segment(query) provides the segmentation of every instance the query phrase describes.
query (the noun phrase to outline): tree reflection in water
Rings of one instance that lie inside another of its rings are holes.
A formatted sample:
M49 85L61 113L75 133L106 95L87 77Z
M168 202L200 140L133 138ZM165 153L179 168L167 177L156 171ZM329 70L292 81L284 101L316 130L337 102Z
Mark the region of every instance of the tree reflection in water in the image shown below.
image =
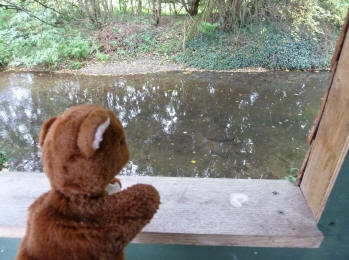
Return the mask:
M250 178L281 178L300 166L307 148L305 139L316 113L327 82L328 73L284 72L252 73L190 73L176 72L118 77L104 76L78 76L62 74L0 73L0 148L5 150L10 160L12 170L29 171L41 171L40 152L38 145L38 134L42 123L49 117L60 113L68 107L76 104L93 103L108 107L117 113L125 127L131 154L130 162L122 174L129 175L145 175Z

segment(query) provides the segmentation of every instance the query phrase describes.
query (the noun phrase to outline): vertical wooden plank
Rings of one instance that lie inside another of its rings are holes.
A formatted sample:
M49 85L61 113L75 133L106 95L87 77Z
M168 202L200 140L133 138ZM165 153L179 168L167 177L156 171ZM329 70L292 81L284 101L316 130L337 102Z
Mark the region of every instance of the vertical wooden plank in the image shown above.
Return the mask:
M338 62L342 51L344 42L349 26L349 9L347 15L342 28L333 56L331 62L331 71L328 83L328 86L323 98L319 109L316 117L307 137L307 142L310 144L307 154L306 154L301 167L298 174L296 185L300 185L307 165L312 148L312 143L316 136L323 114L328 98L336 71Z
M348 113L349 109L349 45L348 26L345 37L336 68L327 98L315 137L311 144L312 148L309 157L300 186L303 193L316 219L319 220L325 205L348 149L349 143L349 117Z
M346 36L349 25L349 11L348 9L347 15L342 28L334 53L332 58L330 68L331 66L331 72L328 83L328 86L324 96L322 100L320 108L307 138L308 143L310 144L315 137L319 126L320 121L322 117L324 110L333 81L337 66L341 53Z

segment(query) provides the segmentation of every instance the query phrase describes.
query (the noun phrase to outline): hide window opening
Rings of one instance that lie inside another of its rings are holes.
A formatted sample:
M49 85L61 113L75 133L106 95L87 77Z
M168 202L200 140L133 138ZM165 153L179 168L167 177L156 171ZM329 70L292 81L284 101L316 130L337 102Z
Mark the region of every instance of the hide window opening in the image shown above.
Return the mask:
M348 12L331 64L331 73L328 88L308 140L310 145L299 174L297 186L285 180L231 179L208 179L173 177L148 177L144 176L120 177L124 187L137 183L150 183L160 191L162 203L158 212L148 226L135 238L133 242L148 243L202 245L281 247L319 247L323 239L323 235L317 227L317 222L321 215L349 146L349 118L347 114L349 107L349 37L348 32L349 14ZM0 175L0 222L0 234L4 237L22 237L25 230L27 208L31 202L50 187L43 174L31 173L22 174L8 172Z

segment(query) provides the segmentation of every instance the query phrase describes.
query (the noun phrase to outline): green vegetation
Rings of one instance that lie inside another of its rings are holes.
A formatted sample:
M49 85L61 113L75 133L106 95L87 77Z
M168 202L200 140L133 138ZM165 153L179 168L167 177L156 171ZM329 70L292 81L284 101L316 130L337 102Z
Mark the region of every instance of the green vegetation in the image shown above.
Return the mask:
M303 70L329 68L331 56L335 45L336 37L328 41L324 35L318 34L314 34L296 33L290 34L289 31L281 30L275 25L264 24L257 26L251 26L247 28L241 29L238 35L228 32L217 31L209 34L202 34L188 41L185 50L176 56L177 60L189 66L205 69L217 69L221 70L251 67L261 67L271 69L296 69Z
M4 168L6 168L7 158L5 152L1 150L1 147L0 149L0 171Z
M290 170L290 174L285 177L285 179L293 183L296 183L299 169L297 168L291 168Z
M69 60L81 60L85 59L93 52L96 47L91 39L84 37L82 33L77 30L72 28L67 25L54 27L28 15L22 12L16 12L0 9L0 14L1 18L0 23L0 65L4 66L8 65L13 66L23 65L29 67L40 64L56 66L60 63ZM51 11L47 10L46 14L39 13L35 14L51 24L56 24L58 20Z
M116 56L125 59L131 59L144 56L161 57L159 58L167 59L171 58L173 54L179 51L177 47L181 40L176 37L176 33L178 33L179 28L175 25L171 25L170 27L164 28L159 28L155 31L150 28L148 28L142 31L136 32L127 37L123 40L116 43L117 49Z
M328 68L338 35L349 5L349 0L311 0L307 1L295 0L233 0L234 4L229 1L199 0L185 0L163 1L159 0L113 1L98 0L90 1L80 1L0 0L0 67L33 66L66 67L70 69L80 69L88 61L94 59L99 62L113 62L122 60L137 59L145 56L162 61L175 61L191 67L203 69L233 69L251 67L261 67L271 69L298 69L303 70Z

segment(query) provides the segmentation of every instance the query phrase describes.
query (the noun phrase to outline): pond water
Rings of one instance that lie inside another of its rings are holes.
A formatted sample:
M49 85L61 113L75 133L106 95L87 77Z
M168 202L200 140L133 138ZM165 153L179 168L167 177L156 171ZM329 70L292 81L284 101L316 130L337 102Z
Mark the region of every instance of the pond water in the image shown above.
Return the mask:
M256 178L281 178L296 173L301 164L307 148L306 137L319 107L327 82L328 72L269 72L261 73L165 72L167 73L123 76L78 76L67 74L23 73L0 73L0 149L5 151L9 160L11 170L24 171L42 171L38 138L41 124L49 117L60 113L70 106L78 104L91 103L99 104L115 111L124 125L131 154L130 162L121 173L125 175L192 176L199 177Z

